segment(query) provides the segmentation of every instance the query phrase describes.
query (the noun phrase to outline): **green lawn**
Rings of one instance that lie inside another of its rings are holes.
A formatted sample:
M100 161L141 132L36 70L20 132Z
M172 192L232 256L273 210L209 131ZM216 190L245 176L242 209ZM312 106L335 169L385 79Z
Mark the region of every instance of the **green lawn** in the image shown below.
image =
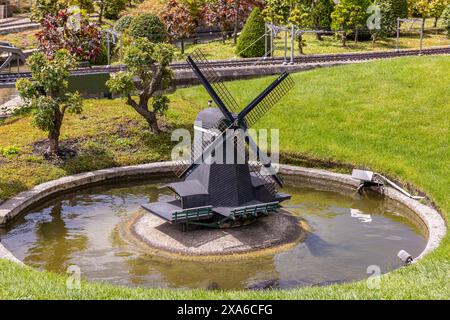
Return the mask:
M258 127L279 128L281 136L280 142L284 161L294 163L337 163L335 170L343 170L340 164L369 168L387 175L402 183L410 183L409 187L424 190L448 222L450 205L450 94L450 56L435 57L412 57L314 70L293 75L297 87L259 123ZM119 99L114 101L102 100L88 100L83 115L69 115L63 127L62 143L78 149L78 157L64 164L50 164L40 156L33 153L32 145L45 137L43 133L30 126L30 116L12 118L0 125L0 147L17 146L20 150L18 155L0 156L0 199L5 199L38 183L77 172L113 166L133 164L167 159L170 148L170 135L152 136L145 128L145 123ZM365 281L348 284L280 291L230 291L131 289L104 284L83 284L81 291L67 291L64 276L24 268L5 261L0 263L0 298L214 298L324 298L364 299L375 298L450 298L450 236L447 235L440 247L415 265L397 270L383 277L379 289L369 289ZM205 106L208 96L201 87L178 89L171 97L172 101L170 111L164 121L165 126L190 128L197 111ZM229 83L229 87L241 104L249 101L274 78L270 77Z

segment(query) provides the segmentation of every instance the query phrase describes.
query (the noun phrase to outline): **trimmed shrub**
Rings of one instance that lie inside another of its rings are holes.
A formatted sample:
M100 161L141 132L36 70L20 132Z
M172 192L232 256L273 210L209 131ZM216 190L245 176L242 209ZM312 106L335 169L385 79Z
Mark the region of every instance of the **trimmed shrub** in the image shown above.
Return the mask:
M265 53L265 42L263 36L265 32L265 22L260 10L257 6L252 12L248 18L242 31L238 39L236 49L236 53L243 57L262 57Z
M167 33L164 25L159 18L155 15L148 13L134 17L131 22L129 27L129 31L130 35L136 38L141 37L147 38L149 40L156 43L165 41L167 37Z
M130 27L131 21L132 23L133 17L131 16L124 16L117 20L117 21L114 26L114 30L119 32L123 32Z

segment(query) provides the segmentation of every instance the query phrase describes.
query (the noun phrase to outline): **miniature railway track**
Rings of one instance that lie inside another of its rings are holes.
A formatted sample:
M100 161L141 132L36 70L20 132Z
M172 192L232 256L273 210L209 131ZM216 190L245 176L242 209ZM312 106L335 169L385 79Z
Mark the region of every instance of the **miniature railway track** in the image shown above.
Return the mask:
M327 54L299 56L294 58L294 64L314 64L340 62L358 62L372 60L392 58L405 56L426 55L431 55L450 54L450 46L424 49L421 51L417 49L412 50L390 51L369 52L334 54ZM210 61L210 66L216 69L239 68L282 65L284 62L284 58L253 58L230 60L222 60ZM120 66L113 66L109 67L104 67L80 69L72 71L72 75L77 75L101 73L116 73L124 68ZM18 78L28 78L32 75L28 72L22 72L18 73L0 73L0 86L13 84ZM189 64L182 62L172 63L171 67L175 71L190 71ZM288 57L287 62L291 62Z

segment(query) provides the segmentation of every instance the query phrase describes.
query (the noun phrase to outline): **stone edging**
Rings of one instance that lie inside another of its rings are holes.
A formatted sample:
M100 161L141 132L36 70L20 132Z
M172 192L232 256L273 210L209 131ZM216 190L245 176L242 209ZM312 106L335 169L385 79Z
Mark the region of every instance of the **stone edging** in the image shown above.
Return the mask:
M133 166L119 167L88 172L65 177L38 185L30 190L23 192L0 205L0 226L4 225L18 216L22 212L28 208L53 195L65 191L70 191L87 185L112 179L141 176L147 176L153 174L171 173L174 162L158 162ZM427 246L416 260L438 247L446 232L446 228L445 221L436 210L407 197L392 188L384 187L382 191L384 195L396 201L401 203L416 213L419 218L424 222L428 230L428 239ZM281 165L280 170L281 174L294 175L315 183L344 187L354 189L360 184L349 175L331 172L330 171L285 165ZM19 262L10 252L0 244L0 258L6 258L15 262Z

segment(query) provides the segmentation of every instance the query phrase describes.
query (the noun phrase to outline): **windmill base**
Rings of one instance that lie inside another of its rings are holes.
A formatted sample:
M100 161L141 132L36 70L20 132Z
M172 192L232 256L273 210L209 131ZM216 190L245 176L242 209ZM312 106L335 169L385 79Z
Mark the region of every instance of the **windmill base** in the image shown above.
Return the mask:
M242 254L257 255L273 252L283 251L303 240L307 234L301 226L299 219L286 211L282 210L266 216L262 216L248 225L237 228L220 229L206 228L196 228L192 226L191 232L184 232L180 226L171 224L156 215L147 214L142 210L119 228L123 239L137 246L142 250L156 255L170 257L175 256L188 259L201 259L205 258L224 259L232 259L238 257Z

